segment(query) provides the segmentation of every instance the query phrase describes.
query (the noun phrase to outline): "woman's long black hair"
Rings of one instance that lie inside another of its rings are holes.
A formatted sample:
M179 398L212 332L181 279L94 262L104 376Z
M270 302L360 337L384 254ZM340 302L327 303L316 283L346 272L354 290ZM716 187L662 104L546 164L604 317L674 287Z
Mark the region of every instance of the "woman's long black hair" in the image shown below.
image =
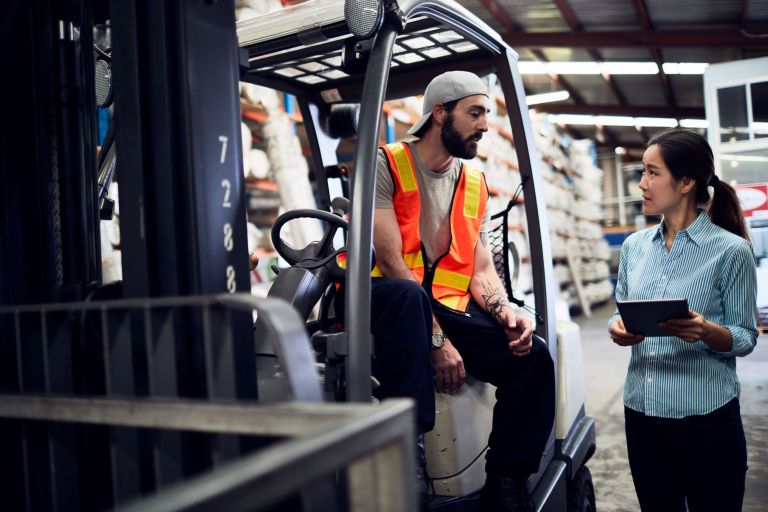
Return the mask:
M749 241L748 232L737 194L731 186L719 180L715 173L713 153L706 139L698 133L684 129L674 128L657 133L648 142L648 146L658 145L662 158L676 180L688 176L696 181L695 195L697 204L709 204L708 213L713 223ZM708 185L713 187L713 195L711 201L707 189Z

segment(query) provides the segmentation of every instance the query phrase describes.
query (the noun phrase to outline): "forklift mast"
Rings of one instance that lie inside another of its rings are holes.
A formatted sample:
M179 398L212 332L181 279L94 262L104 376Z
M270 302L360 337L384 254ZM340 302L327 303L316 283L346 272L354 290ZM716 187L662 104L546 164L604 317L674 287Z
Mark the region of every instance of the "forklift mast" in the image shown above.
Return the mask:
M0 138L0 193L2 197L0 221L0 269L3 275L0 297L3 304L38 303L84 299L101 281L101 265L96 167L97 141L93 46L94 13L102 24L109 12L113 52L114 118L120 174L123 297L151 297L249 291L238 91L239 57L234 27L234 0L191 2L73 0L64 2L5 2L2 8L3 48L14 48L7 63L15 77L6 84L10 89L9 114Z
M111 8L115 93L115 123L120 180L124 289L126 297L166 296L247 291L251 288L248 274L238 88L238 62L237 43L231 28L234 22L234 0L223 0L218 2L196 2L112 1Z
M4 2L0 10L0 39L7 54L4 65L8 73L4 85L7 100L3 126L0 130L0 276L0 304L26 304L81 299L91 285L101 279L99 219L95 206L96 166L96 120L94 82L94 63L91 54L94 9L90 2L39 2Z
M256 398L252 309L227 306L247 299L228 295L249 290L238 90L239 54L235 30L235 1L73 0L5 1L0 8L0 37L8 54L8 113L0 139L0 393L135 397L158 396L230 401ZM64 503L69 510L99 510L110 507L247 450L250 441L190 438L178 433L163 433L150 443L144 435L118 428L115 434L88 435L91 447L79 442L72 428L37 428L15 423L6 407L0 422L1 449L9 455L0 468L5 501L14 510L45 510ZM111 23L114 119L121 213L120 220L123 281L105 287L101 281L100 229L93 33L95 24ZM105 477L105 469L92 461L109 463L106 477L113 485L85 487ZM212 302L202 296L222 295Z

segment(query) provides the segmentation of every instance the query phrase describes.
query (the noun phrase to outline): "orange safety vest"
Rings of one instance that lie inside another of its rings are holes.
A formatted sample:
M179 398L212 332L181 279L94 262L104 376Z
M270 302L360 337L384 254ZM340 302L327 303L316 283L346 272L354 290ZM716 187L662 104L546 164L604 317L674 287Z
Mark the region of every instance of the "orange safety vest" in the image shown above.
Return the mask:
M430 276L432 284L428 293L444 305L455 310L466 311L471 296L468 290L474 267L474 252L485 212L488 196L487 186L482 171L470 167L464 164L454 194L450 213L451 241L448 253L437 258ZM418 283L423 285L425 270L419 229L420 207L420 197L413 158L407 144L402 142L382 146L388 159L395 186L393 205L401 234L403 259ZM337 262L341 268L346 268L346 252L337 256ZM372 278L384 276L376 265L371 273Z
M468 290L474 267L474 254L488 199L488 192L483 172L463 164L458 183L455 189L449 214L451 239L449 250L434 261L431 276L431 289L426 289L434 299L453 310L466 311L471 296ZM423 284L425 272L419 228L420 208L420 197L415 167L408 144L401 142L383 146L395 185L393 204L402 238L402 251L404 260L417 282ZM382 275L375 267L372 275Z

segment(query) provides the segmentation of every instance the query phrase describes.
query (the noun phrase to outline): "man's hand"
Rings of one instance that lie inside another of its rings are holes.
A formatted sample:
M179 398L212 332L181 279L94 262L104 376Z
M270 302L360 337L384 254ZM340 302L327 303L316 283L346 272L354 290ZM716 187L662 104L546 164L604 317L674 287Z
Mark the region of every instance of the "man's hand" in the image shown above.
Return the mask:
M618 345L623 346L629 346L637 344L644 340L644 336L627 332L622 319L619 317L611 326L609 332L612 341Z
M691 343L703 340L708 336L710 324L706 321L702 315L692 310L689 310L689 317L684 319L671 319L659 324L671 334Z
M466 377L466 373L462 357L453 345L446 339L442 347L437 349L432 350L431 354L433 367L435 372L435 383L438 392L445 393L453 392L459 389L463 384Z
M532 327L530 321L525 317L515 315L511 308L505 306L501 311L497 319L501 325L509 341L509 349L517 356L524 356L530 353L532 346Z

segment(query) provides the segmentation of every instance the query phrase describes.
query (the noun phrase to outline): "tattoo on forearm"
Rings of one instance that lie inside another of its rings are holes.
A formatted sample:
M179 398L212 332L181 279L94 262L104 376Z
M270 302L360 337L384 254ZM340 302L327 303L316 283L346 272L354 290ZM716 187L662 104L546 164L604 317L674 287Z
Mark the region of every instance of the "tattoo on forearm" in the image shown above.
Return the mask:
M482 295L485 305L485 309L499 322L503 308L510 306L505 294L495 287L489 282L482 282L483 291Z

